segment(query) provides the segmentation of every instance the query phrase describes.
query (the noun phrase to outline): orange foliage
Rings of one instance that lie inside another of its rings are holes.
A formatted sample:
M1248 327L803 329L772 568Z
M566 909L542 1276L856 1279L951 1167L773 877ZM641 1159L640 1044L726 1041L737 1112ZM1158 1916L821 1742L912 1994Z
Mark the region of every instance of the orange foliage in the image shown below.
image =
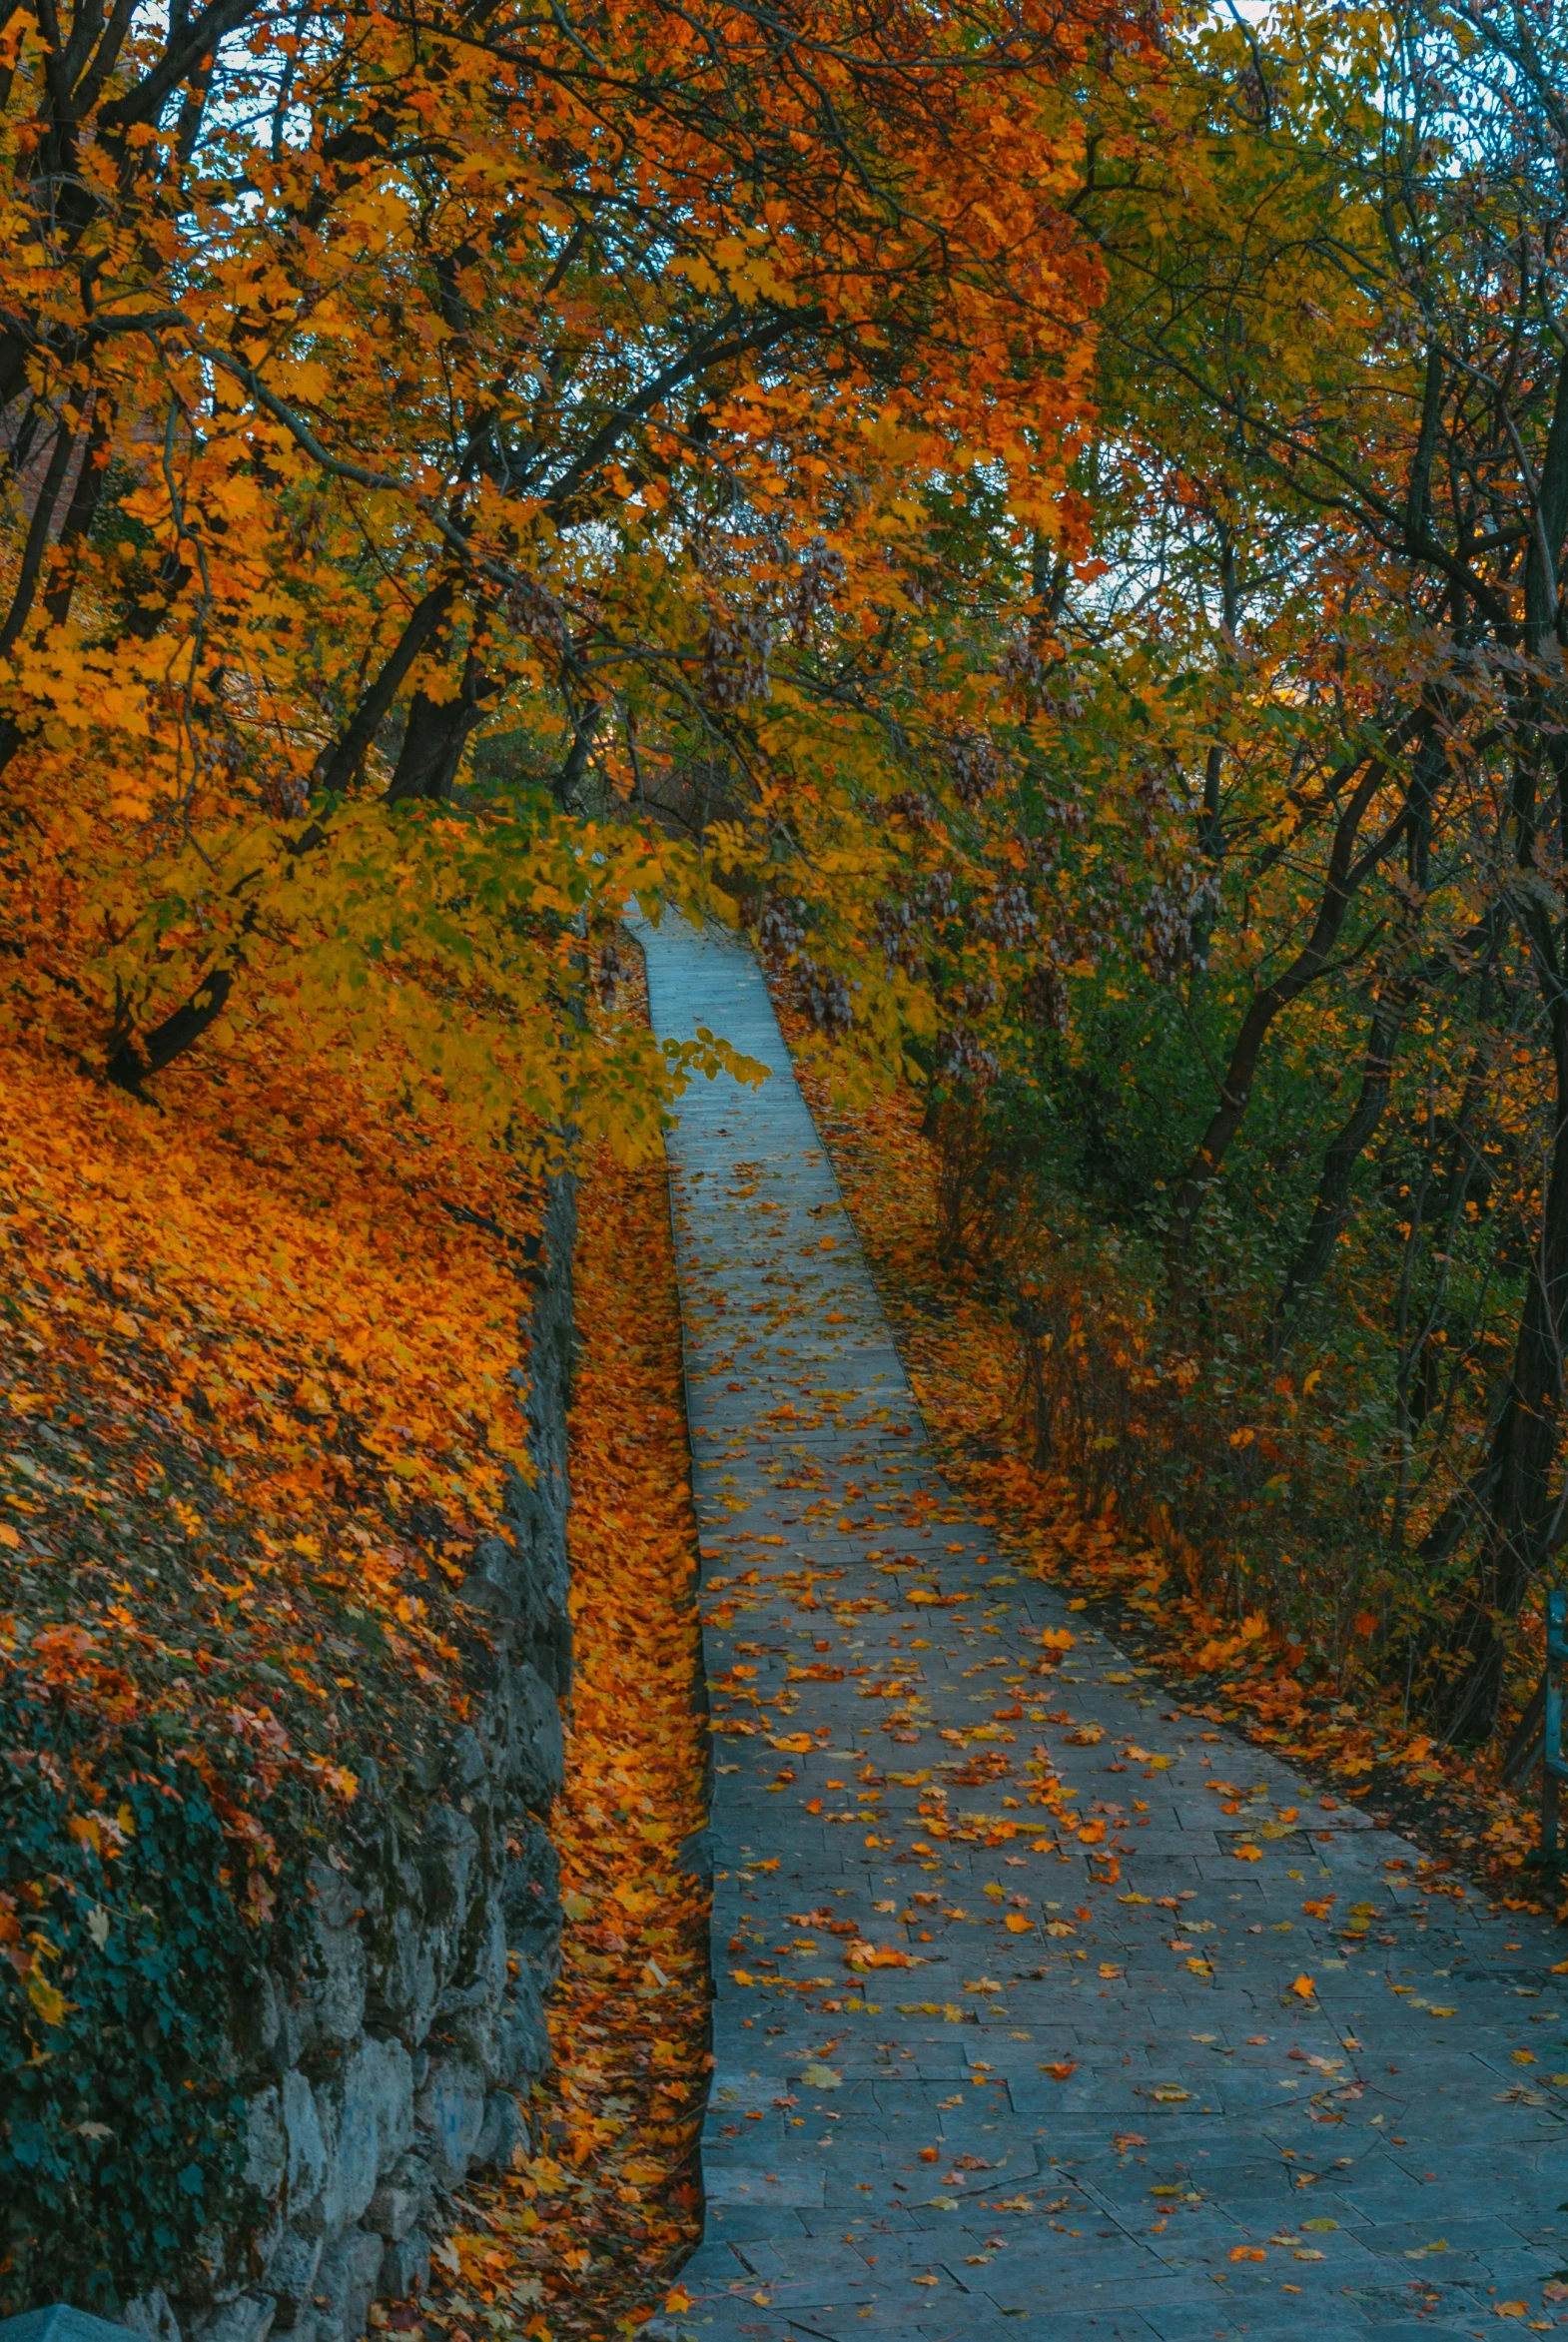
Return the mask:
M89 1080L58 1058L0 1051L0 1229L9 1333L0 1355L0 1401L12 1419L0 1531L0 1663L90 1713L106 1736L149 1721L186 1742L231 1830L251 1850L253 1914L266 1917L275 1848L258 1815L285 1776L343 1802L356 1794L352 1759L435 1707L462 1713L466 1623L447 1581L461 1575L449 1557L497 1522L506 1467L527 1468L514 1370L520 1292L512 1264L533 1208L502 1160L379 1110L347 1074L256 1051L237 1053L223 1082L175 1076L160 1115Z
M21 492L0 528L0 754L17 927L0 1020L59 1030L114 1081L137 1088L198 1047L224 1058L237 1035L290 1026L316 1051L389 1064L502 1128L515 1098L539 1124L639 1129L669 1085L664 1052L606 1064L563 1005L580 923L613 922L628 893L707 904L716 872L782 873L781 842L804 820L844 832L800 856L862 957L890 797L908 787L868 694L890 693L966 806L1001 782L989 657L926 655L933 562L961 577L998 533L1018 610L1031 601L1016 559L1034 538L1082 550L1088 511L1066 475L1087 434L1101 257L1071 217L1086 147L1073 80L1151 48L1147 30L1112 0L868 12L830 0L794 21L643 0L617 11L608 54L594 13L326 6L298 21L234 0L215 47L207 19L83 15L69 36L23 0L0 73L1 396ZM660 834L647 807L733 761L753 778L704 852ZM970 476L1006 506L970 553L942 507ZM588 819L636 794L636 823ZM852 701L832 677L840 656L863 678Z
M461 2274L433 2297L424 2319L444 2330L509 2309L539 2338L628 2332L645 2319L700 2225L692 2159L706 2071L706 1892L675 1866L682 1840L702 1825L703 1726L693 1704L697 1651L694 1599L695 1540L682 1395L679 1321L663 1172L624 1171L600 1156L582 1186L577 1276L578 1318L583 1346L571 1426L573 1608L576 1648L566 1788L553 1816L567 1914L563 1975L549 2019L557 2069L535 2105L546 2129L540 2153L498 2182L471 2190L452 2246Z

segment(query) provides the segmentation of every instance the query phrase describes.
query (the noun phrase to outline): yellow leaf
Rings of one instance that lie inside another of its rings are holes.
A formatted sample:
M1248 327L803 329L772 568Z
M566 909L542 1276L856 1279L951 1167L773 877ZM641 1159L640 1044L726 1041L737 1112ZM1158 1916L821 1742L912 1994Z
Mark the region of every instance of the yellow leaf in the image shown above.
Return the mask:
M68 2004L60 1990L35 1969L27 1976L26 1988L28 1997L33 2006L46 2023L56 2026L64 2022Z

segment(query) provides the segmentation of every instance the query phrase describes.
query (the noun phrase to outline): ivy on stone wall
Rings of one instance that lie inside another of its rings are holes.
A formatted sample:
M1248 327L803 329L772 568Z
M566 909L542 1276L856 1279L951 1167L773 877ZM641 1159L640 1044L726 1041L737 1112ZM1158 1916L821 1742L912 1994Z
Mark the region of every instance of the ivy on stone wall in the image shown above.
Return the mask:
M191 2268L203 2234L222 2225L237 2203L244 2156L244 2108L230 2044L235 1998L259 1980L258 1940L228 1891L235 1854L197 1772L151 1735L117 1741L110 1756L89 1748L62 1705L17 1697L0 1701L0 2312L57 2297L102 2312Z

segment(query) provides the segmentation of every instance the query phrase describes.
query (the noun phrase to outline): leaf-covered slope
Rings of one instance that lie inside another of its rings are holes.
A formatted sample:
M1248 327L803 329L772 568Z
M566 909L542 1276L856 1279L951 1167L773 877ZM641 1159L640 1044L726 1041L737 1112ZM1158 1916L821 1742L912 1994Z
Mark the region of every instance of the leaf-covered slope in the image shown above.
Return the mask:
M62 1065L6 1056L0 1131L0 1398L7 1415L0 1539L0 2294L20 2306L54 2292L101 2304L172 2279L238 2186L232 2033L262 1960L284 1965L306 1909L305 1858L354 1823L367 1769L387 1788L464 1716L484 1673L488 1640L455 1591L473 1543L498 1521L508 1469L526 1469L517 1370L519 1278L534 1207L501 1168L372 1112L348 1083L275 1063L179 1098L166 1116L112 1096Z

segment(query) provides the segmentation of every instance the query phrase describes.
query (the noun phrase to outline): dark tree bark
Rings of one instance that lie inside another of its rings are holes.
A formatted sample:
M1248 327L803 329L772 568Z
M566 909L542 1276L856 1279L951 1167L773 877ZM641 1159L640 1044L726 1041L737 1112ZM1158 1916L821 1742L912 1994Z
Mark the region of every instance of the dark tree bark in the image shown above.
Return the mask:
M1355 1170L1382 1118L1390 1090L1395 1053L1415 988L1408 982L1388 983L1375 1004L1362 1062L1362 1078L1355 1105L1325 1153L1311 1219L1302 1243L1281 1287L1270 1320L1270 1347L1276 1356L1287 1344L1303 1306L1327 1270L1337 1238L1348 1220Z
M401 635L334 745L319 760L315 777L320 788L336 794L350 786L356 777L382 723L392 707L413 663L433 637L449 610L454 590L453 580L444 577L428 590L410 612Z
M1241 1024L1210 1120L1175 1191L1167 1245L1167 1267L1171 1301L1178 1316L1185 1310L1191 1245L1201 1205L1244 1119L1262 1050L1275 1019L1326 971L1351 902L1363 880L1393 845L1404 820L1404 808L1380 838L1358 856L1354 851L1362 820L1387 776L1387 764L1378 756L1371 759L1336 821L1325 887L1309 939L1287 969L1254 997Z
M113 418L112 402L100 391L94 398L93 413L75 486L58 537L60 567L42 598L42 609L52 625L62 625L68 616L80 567L80 548L91 529L102 494L105 472L96 459L107 444ZM24 549L24 570L42 514L43 528L37 539L37 555L28 600L35 594L47 548L47 530L68 469L72 449L69 434L60 432ZM0 716L0 776L4 773L29 734L29 726L15 714ZM10 632L23 580L19 578L18 594L7 622L5 648L12 647L32 612L24 606L15 634ZM52 489L49 479L61 464Z
M1568 1495L1553 1496L1561 1442L1568 1319L1568 976L1559 928L1532 885L1522 891L1514 916L1530 952L1549 1037L1554 1079L1554 1127L1541 1230L1521 1312L1510 1376L1494 1418L1486 1460L1477 1476L1484 1530L1479 1565L1448 1649L1463 1662L1449 1687L1441 1721L1448 1740L1481 1741L1494 1731L1506 1657L1502 1629L1515 1618L1561 1535ZM1546 449L1537 483L1526 559L1524 647L1536 670L1526 689L1526 722L1513 795L1516 858L1522 871L1535 875L1539 828L1538 782L1549 781L1558 835L1568 834L1568 690L1564 689L1560 571L1568 525L1568 357L1559 363Z
M81 570L81 550L92 530L102 499L107 473L103 457L109 445L115 418L114 402L101 390L93 396L93 407L79 471L57 542L58 559L55 573L42 599L42 608L50 624L57 627L66 623Z
M416 801L444 802L451 798L468 738L485 716L487 705L501 686L502 677L487 672L483 658L488 612L482 605L475 610L455 695L440 701L418 688L410 700L403 739L387 798L389 805Z
M13 650L29 620L46 558L54 515L75 445L75 433L60 419L25 537L17 580L4 622L0 626L0 658Z
M145 1080L167 1068L199 1041L224 1010L232 990L238 961L216 967L191 997L146 1034L123 1033L112 1046L104 1073L110 1084L141 1097Z
M236 977L245 965L246 944L257 928L257 912L254 905L245 912L229 955L210 969L186 1001L145 1032L138 1032L126 1018L111 1037L104 1077L115 1086L143 1098L145 1079L162 1072L196 1044L222 1013L232 993ZM325 842L329 832L314 821L291 846L289 861L290 871ZM235 894L254 882L249 878L238 883Z
M1541 1229L1525 1291L1510 1376L1494 1416L1486 1461L1478 1477L1484 1530L1478 1568L1448 1648L1462 1663L1450 1686L1441 1720L1446 1738L1469 1742L1488 1738L1495 1724L1505 1653L1500 1627L1517 1616L1532 1583L1560 1538L1565 1502L1554 1494L1565 1398L1565 1347L1568 1343L1568 981L1562 966L1556 927L1536 905L1521 921L1531 942L1549 1033L1555 1088L1554 1132ZM1568 795L1568 775L1558 785Z
M574 725L571 744L553 785L553 793L562 810L571 811L575 806L579 787L586 768L602 711L597 702L589 705Z
M456 698L438 702L417 689L410 700L406 730L387 799L391 805L418 800L444 802L452 795L468 736L484 718L484 700L494 691L493 681L479 673L470 653L464 664L463 684Z
M449 798L467 736L484 715L484 702L496 687L469 646L459 693L451 702L435 702L420 690L413 694L406 733L387 802ZM112 1083L142 1097L147 1079L165 1070L200 1041L222 1013L245 962L247 940L255 930L256 914L247 910L227 958L209 971L188 999L146 1032L124 1029L112 1038L105 1076ZM442 621L454 587L449 579L432 587L410 615L403 634L333 751L326 770L349 778L408 668ZM294 864L323 844L328 832L314 821L290 850Z

